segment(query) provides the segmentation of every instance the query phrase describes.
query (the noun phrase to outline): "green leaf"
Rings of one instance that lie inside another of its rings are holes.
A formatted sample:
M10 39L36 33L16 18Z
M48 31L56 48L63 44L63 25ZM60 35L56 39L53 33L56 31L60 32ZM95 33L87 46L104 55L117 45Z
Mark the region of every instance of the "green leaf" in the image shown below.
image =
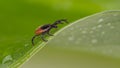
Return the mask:
M120 11L107 11L100 13L84 18L77 21L71 24L64 28L56 34L52 40L48 43L49 45L54 46L59 48L63 48L84 51L96 53L112 57L116 57L120 58L120 53L119 55L120 47L119 49L120 45ZM61 43L62 43L61 45L57 45Z
M119 62L120 64L120 53L119 55L120 49L120 11L107 11L99 13L83 18L69 25L62 29L58 32L53 37L47 44L42 53L40 52L35 55L29 62L24 65L23 64L23 68L30 68L34 67L51 68L81 68L79 67L86 68L118 68L120 67ZM40 64L37 64L38 63Z
M52 46L52 50L50 50L51 52L53 49L53 52L59 52L55 49L57 48L61 52L65 52L64 55L69 56L68 53L70 54L70 53L74 55L73 53L80 55L79 53L83 52L85 57L86 53L87 53L87 56L91 56L93 53L96 57L97 55L102 56L104 56L108 58L114 58L118 60L120 59L119 51L120 51L119 47L120 43L119 38L120 32L119 27L120 19L120 11L107 11L105 12L100 13L84 18L79 20L67 26L58 32L52 37L49 38L49 42L41 42L41 41L33 47L31 44L30 40L27 39L23 39L22 41L26 41L27 42L22 43L24 42L19 41L13 44L11 44L12 46L4 50L4 53L2 50L0 51L2 55L0 57L1 62L0 67L3 68L8 68L6 67L14 68L18 67L26 61L35 54L42 48L47 44L51 49ZM64 51L65 50L69 50L71 52ZM4 46L1 46L1 50L3 48ZM21 45L22 46L17 46L17 44ZM76 59L80 59L78 56ZM101 60L104 57L100 57ZM10 41L13 40L15 39L10 39ZM50 55L51 55L51 53L47 54ZM16 36L15 41L17 38ZM49 47L48 49L48 51L49 51ZM74 63L73 66L75 66ZM25 40L29 40L27 41ZM8 44L7 42L6 44ZM62 49L63 51L61 51Z

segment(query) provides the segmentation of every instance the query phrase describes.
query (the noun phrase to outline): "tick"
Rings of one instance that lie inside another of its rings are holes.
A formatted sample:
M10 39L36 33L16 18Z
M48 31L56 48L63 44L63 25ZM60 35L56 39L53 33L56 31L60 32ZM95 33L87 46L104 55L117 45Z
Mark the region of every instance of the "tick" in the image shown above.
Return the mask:
M50 35L48 36L53 36L50 32L51 29L54 28L58 28L58 24L63 24L63 22L69 23L68 22L66 19L62 19L60 20L55 21L53 24L46 24L42 26L40 26L35 30L35 34L32 38L32 45L34 45L34 39L38 36L40 36L43 41L47 42L48 40L45 39L44 36L46 34Z

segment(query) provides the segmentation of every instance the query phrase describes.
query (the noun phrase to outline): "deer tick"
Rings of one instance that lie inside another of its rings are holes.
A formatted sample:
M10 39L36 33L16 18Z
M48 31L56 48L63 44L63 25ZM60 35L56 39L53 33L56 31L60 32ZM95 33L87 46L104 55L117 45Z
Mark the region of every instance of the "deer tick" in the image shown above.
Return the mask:
M63 19L55 21L53 24L46 24L42 26L40 26L35 30L35 34L32 38L32 45L34 45L34 39L38 36L40 36L43 41L47 42L49 40L44 39L44 35L47 34L50 36L53 36L50 32L51 29L54 28L58 28L58 24L63 24L63 22L69 23L68 22L66 19Z

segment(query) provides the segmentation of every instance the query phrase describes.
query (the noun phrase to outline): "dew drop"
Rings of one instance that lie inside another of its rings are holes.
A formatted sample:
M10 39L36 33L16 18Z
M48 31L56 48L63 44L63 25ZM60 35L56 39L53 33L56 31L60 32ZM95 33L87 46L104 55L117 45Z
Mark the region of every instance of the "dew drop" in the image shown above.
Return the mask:
M82 28L79 28L79 30L82 30Z
M100 33L103 35L106 33L104 31Z
M2 64L8 63L12 61L13 59L11 55L7 55L2 61Z
M100 28L103 26L101 25L96 26L99 28Z
M86 31L82 31L83 34L86 34L88 32Z
M91 28L94 30L97 28L95 27Z
M68 39L69 41L73 41L74 39L74 37L69 37Z
M109 26L111 26L111 23L106 24Z
M88 32L91 34L94 32L92 31Z
M93 43L97 43L97 39L92 39L91 43L92 42Z
M102 22L104 20L102 18L98 20L98 23Z
M113 16L117 16L119 14L113 14Z
M109 28L113 29L116 27L112 26Z

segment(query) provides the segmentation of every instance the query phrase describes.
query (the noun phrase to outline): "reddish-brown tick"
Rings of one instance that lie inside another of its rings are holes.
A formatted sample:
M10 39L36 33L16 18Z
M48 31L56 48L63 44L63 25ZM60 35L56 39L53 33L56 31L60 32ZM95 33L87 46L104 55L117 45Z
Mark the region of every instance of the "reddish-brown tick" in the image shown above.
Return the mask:
M64 24L62 23L64 22L68 23L66 19L63 19L55 21L53 24L46 24L42 26L40 26L40 27L36 29L35 34L32 39L32 43L34 46L34 40L36 36L41 36L41 39L46 42L47 40L44 39L44 35L47 34L50 36L54 36L51 34L50 35L50 30L53 28L57 28L58 26L56 25L60 24Z

